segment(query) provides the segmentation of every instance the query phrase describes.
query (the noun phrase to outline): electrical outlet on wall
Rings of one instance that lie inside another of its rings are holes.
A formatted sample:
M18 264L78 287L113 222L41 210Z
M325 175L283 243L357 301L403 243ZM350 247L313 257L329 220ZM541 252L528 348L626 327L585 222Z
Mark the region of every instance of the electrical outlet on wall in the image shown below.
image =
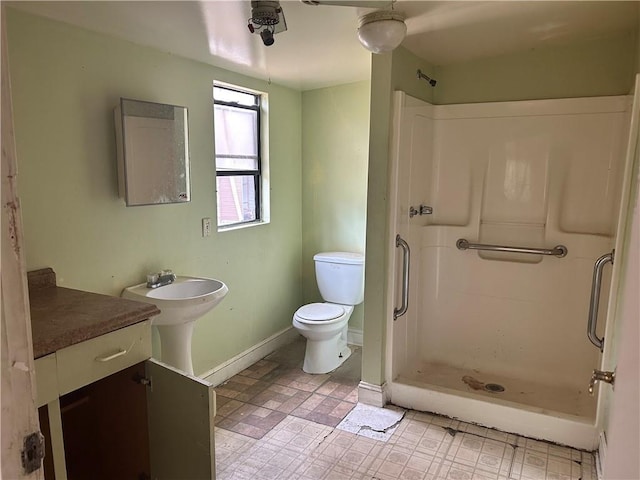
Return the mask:
M211 235L212 225L212 223L211 218L207 217L206 218L202 218L202 235L203 237L207 237Z

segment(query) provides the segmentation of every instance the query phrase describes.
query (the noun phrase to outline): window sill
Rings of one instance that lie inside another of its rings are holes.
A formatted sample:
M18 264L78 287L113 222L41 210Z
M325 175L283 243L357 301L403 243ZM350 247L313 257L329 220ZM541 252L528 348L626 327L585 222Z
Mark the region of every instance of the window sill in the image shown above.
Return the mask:
M271 222L264 220L260 220L258 221L239 224L234 224L226 226L219 226L217 230L219 232L224 232L243 229L248 228L269 224Z

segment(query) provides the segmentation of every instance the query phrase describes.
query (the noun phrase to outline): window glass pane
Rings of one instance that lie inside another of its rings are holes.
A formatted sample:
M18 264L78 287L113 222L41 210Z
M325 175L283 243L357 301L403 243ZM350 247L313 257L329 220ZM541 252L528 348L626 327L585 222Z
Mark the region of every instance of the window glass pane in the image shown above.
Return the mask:
M236 91L220 87L214 87L213 95L215 100L227 102L234 102L243 105L249 106L253 106L257 105L257 96L249 93L241 92Z
M255 198L256 192L254 176L246 175L241 175L237 176L218 176L216 180L217 186L217 205L218 225L222 226L236 223L253 221L257 219Z
M215 105L214 112L215 149L217 155L226 156L230 155L237 156L242 156L257 157L258 150L257 141L258 136L257 125L257 111L236 108L219 105Z
M249 170L258 171L258 161L257 157L250 158L248 157L236 157L220 156L216 155L216 170L219 171L242 170Z

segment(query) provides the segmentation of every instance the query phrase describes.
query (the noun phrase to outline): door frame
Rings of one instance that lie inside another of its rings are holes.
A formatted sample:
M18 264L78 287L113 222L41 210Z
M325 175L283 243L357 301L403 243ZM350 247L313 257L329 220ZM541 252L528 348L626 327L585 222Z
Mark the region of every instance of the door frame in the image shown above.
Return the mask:
M628 318L623 321L623 317L630 307L625 304L624 294L626 285L630 280L628 276L634 273L628 270L634 267L629 261L633 256L632 250L638 249L637 239L632 240L632 233L634 218L634 211L637 218L638 200L638 171L640 163L640 74L637 74L635 81L625 165L624 180L615 246L615 254L605 328L604 349L601 361L600 370L615 372L619 358L619 347L625 340L630 341L626 332L622 334L622 327L629 331ZM611 386L601 383L598 389L598 406L596 424L599 434L599 454L601 465L605 464L608 449L607 430L615 407L613 390Z
M40 432L38 413L35 406L35 383L33 350L24 247L24 237L20 203L17 192L17 159L14 132L6 27L6 11L3 3L0 13L2 24L1 93L2 193L2 248L0 285L2 298L1 305L1 350L2 386L1 390L2 414L2 456L0 471L2 477L20 480L45 478L42 466L30 474L26 473L22 465L22 454L25 436Z

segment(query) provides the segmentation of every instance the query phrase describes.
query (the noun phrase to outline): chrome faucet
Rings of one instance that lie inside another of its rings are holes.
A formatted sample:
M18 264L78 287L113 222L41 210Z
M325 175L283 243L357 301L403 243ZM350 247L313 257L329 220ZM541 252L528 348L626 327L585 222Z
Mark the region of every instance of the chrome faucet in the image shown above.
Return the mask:
M147 282L146 284L147 288L155 288L171 284L176 280L176 275L170 270L163 270L157 273L147 275Z

